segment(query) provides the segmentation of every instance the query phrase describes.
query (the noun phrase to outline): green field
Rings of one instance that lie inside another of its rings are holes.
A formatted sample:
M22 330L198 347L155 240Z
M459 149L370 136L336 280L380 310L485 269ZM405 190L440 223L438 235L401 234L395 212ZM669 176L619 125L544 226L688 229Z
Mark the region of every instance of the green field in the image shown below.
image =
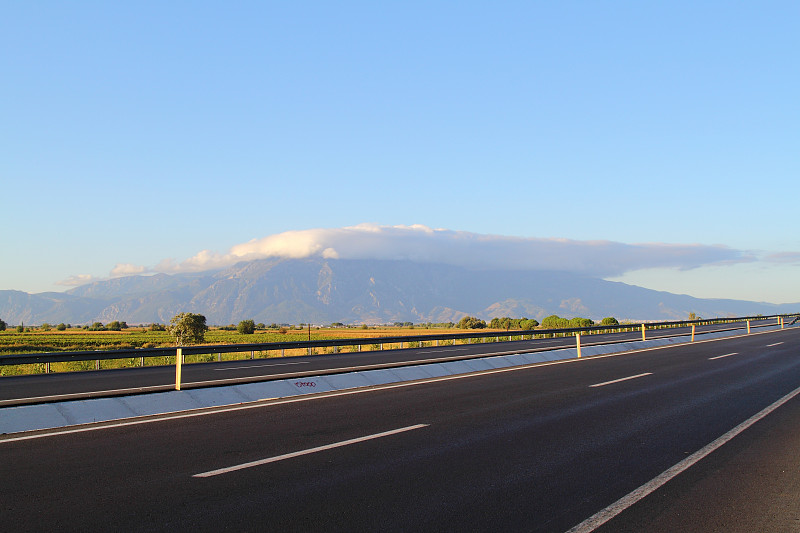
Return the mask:
M392 336L414 336L447 332L456 333L467 331L453 328L416 327L412 328L390 327L347 327L337 328L286 329L257 330L254 334L241 334L236 331L214 328L206 332L203 345L209 347L209 354L186 355L186 363L273 357L305 355L309 352L303 349L265 351L213 354L213 345L248 344L307 341L355 338L374 338ZM131 328L120 331L88 331L77 327L63 331L41 331L33 330L20 333L10 330L0 332L0 358L4 355L44 352L110 350L140 348L175 347L175 338L165 331L151 331L145 328ZM62 372L103 369L175 364L174 357L152 357L144 359L135 358L92 361L50 363L49 372ZM48 372L46 364L0 365L0 376ZM381 345L374 343L361 346L343 346L338 351L379 350ZM331 348L313 348L313 354L334 353ZM421 342L407 342L404 347L418 347ZM399 348L399 344L386 345L384 349ZM441 341L439 345L448 345L453 341Z

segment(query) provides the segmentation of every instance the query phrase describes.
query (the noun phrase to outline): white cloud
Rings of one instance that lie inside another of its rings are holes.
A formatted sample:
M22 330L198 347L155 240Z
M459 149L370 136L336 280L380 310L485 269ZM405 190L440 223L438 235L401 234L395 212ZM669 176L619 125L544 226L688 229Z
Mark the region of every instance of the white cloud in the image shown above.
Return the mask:
M130 264L122 264L118 263L111 271L111 277L117 277L135 275L144 273L147 271L147 267Z
M151 270L159 272L177 272L200 271L225 267L240 261L271 257L302 258L317 256L335 259L378 259L444 263L479 269L511 269L568 271L600 277L617 276L629 271L653 268L693 269L708 265L723 265L755 261L754 257L748 253L726 247L695 244L669 244L657 243L629 244L607 241L580 241L560 239L528 238L480 234L442 229L432 229L423 225L400 226L384 226L372 224L363 224L350 227L289 231L233 246L226 255L206 250L180 263L167 259Z
M77 275L73 275L66 279L56 282L56 285L73 287L87 284L92 282L99 281L104 278L98 278L94 276L87 274L79 274Z

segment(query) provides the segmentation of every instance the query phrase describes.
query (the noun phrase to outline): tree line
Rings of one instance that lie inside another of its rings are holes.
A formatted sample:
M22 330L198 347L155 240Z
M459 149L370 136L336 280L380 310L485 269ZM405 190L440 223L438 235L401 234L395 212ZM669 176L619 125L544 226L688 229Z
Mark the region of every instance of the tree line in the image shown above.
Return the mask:
M486 328L512 330L532 330L540 326L544 329L582 328L597 325L594 321L587 318L577 317L570 319L560 317L557 315L550 315L542 320L541 325L536 319L520 318L516 319L508 317L496 317L491 320L488 325L485 321L476 317L468 316L463 317L458 323L459 329L482 329ZM613 317L607 317L602 319L599 325L618 325L619 323L617 319Z
M593 320L579 317L568 319L552 315L543 319L541 325L537 320L524 317L516 319L508 317L495 317L489 323L476 317L465 316L456 324L450 322L441 326L463 329L482 329L486 328L512 330L532 330L540 326L545 329L579 328L596 325ZM153 323L149 328L153 331L166 331L175 338L178 345L197 343L203 342L205 333L208 329L205 315L184 312L174 316L168 326ZM83 329L94 331L118 331L129 328L125 321L113 321L105 325L100 322L95 322L91 326L85 325ZM256 329L267 329L263 323L256 324L254 320L248 319L240 322L235 328L240 334L253 334ZM613 317L606 317L599 324L604 325L617 325L620 323ZM396 322L394 326L403 326L414 327L412 322ZM62 323L57 325L56 329L62 331L71 326ZM0 319L0 331L6 330L7 324ZM40 327L46 331L51 328L51 324L45 323ZM17 327L17 332L25 332L24 324ZM235 326L231 325L223 328L233 330ZM343 326L343 323L334 323L335 326ZM269 327L278 328L277 323ZM428 326L434 325L428 322Z

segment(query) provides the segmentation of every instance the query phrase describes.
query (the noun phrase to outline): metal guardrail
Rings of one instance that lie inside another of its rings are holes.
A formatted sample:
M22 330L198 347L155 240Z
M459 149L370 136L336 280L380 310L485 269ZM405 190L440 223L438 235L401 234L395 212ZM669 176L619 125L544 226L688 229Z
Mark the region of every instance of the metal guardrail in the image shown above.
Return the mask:
M378 345L382 351L384 344L398 345L402 348L407 343L450 341L480 339L495 339L495 343L502 338L533 336L541 337L561 335L566 336L581 334L642 331L643 337L647 330L755 321L776 320L782 324L785 318L800 318L800 314L777 315L708 319L611 325L556 329L510 330L503 332L478 330L466 333L446 333L426 335L301 341L218 345L202 345L175 347L149 348L139 348L103 351L50 352L5 355L0 357L0 366L43 363L161 357L175 357L179 348L182 355L215 354L243 352L265 352L295 349L334 348L334 354L338 352L338 348L346 346Z

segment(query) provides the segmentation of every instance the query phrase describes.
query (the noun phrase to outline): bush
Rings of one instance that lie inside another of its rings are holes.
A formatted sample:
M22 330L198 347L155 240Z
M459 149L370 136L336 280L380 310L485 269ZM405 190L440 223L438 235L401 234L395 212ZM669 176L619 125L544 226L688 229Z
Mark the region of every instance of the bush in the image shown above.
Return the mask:
M601 324L601 325L605 326L614 325L619 325L619 323L617 319L613 317L606 317L602 319Z
M56 327L57 330L60 331L65 331L67 328L66 324L62 323L59 323Z

